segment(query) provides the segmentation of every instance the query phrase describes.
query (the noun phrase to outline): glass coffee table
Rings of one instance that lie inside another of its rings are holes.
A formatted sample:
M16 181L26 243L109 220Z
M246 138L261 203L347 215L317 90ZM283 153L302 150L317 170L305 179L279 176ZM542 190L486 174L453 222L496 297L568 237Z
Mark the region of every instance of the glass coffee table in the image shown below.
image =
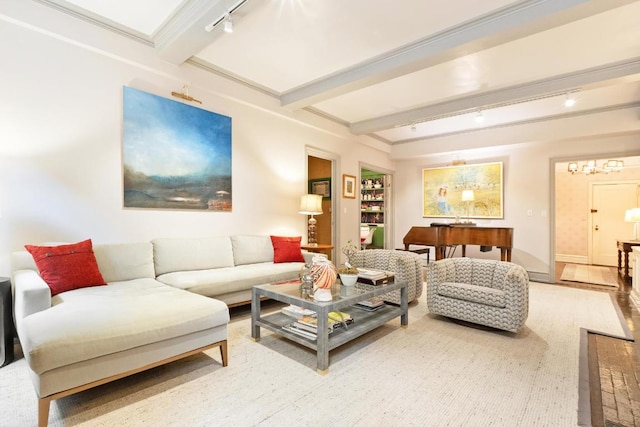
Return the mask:
M254 341L259 341L261 327L271 331L317 352L317 373L324 374L328 373L330 351L382 325L395 318L400 316L400 325L405 328L408 324L408 305L407 282L399 282L376 286L358 283L353 286L342 286L338 281L332 289L333 301L318 302L303 294L300 289L300 280L253 286L252 290L251 321L251 335ZM280 311L262 316L261 301L264 297L315 311L318 319L317 339L307 338L286 330L282 327L296 320ZM400 306L386 304L383 308L374 311L366 311L352 306L356 303L394 291L399 289L402 297ZM350 314L354 321L345 328L336 328L329 334L328 313L333 311L342 311Z

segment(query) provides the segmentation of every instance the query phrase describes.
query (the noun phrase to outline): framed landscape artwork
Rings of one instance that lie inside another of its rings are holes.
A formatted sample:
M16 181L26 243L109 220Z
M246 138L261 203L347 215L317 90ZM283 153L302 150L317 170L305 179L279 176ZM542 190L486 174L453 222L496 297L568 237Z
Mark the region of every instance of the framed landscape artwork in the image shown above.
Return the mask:
M422 180L423 204L423 217L454 218L458 217L484 219L503 219L503 166L502 162L489 163L443 167L423 169ZM463 191L465 196L463 201Z
M125 208L172 209L214 211L232 211L231 140L231 118L218 114L128 87L123 88L123 203Z

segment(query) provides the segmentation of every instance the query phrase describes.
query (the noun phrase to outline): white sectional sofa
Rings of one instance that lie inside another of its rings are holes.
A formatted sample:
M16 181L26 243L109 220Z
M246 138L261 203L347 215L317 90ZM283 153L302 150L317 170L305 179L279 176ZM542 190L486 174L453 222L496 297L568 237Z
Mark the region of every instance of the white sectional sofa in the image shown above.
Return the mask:
M218 299L230 306L248 303L251 299L251 288L255 285L298 278L304 262L274 262L275 253L270 236L234 235L228 236L197 238L160 238L152 240L154 251L155 272L159 281L177 288ZM310 262L314 254L306 252L302 254L306 262Z
M250 289L254 284L296 278L304 262L274 262L274 252L269 236L232 236L188 239L156 239L152 242L98 245L92 246L98 268L107 285L86 287L61 292L52 297L50 288L40 275L30 252L22 251L12 253L12 277L15 299L15 318L18 335L39 400L38 421L40 426L47 426L50 401L184 357L212 348L220 347L221 365L227 366L227 326L229 319L228 305L250 301Z

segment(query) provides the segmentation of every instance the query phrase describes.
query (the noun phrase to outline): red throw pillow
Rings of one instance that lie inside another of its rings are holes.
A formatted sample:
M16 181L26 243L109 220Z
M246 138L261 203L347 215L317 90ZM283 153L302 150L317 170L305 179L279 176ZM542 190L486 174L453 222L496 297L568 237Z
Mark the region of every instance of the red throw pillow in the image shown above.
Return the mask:
M286 237L270 236L274 250L274 263L295 262L304 262L304 258L301 251L301 237Z
M26 245L25 247L32 256L37 266L41 276L50 288L52 296L73 289L107 284L100 273L92 247L92 241L89 239L78 243L55 246L38 246Z

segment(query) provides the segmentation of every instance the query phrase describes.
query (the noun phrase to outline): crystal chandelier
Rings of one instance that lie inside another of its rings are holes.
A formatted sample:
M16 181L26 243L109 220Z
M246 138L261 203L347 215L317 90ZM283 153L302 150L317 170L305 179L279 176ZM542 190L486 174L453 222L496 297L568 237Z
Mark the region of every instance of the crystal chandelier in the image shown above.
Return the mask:
M568 171L574 174L580 172L586 175L599 173L620 172L624 166L624 162L621 160L609 160L604 163L599 170L597 166L596 160L588 160L580 169L577 162L568 162Z

